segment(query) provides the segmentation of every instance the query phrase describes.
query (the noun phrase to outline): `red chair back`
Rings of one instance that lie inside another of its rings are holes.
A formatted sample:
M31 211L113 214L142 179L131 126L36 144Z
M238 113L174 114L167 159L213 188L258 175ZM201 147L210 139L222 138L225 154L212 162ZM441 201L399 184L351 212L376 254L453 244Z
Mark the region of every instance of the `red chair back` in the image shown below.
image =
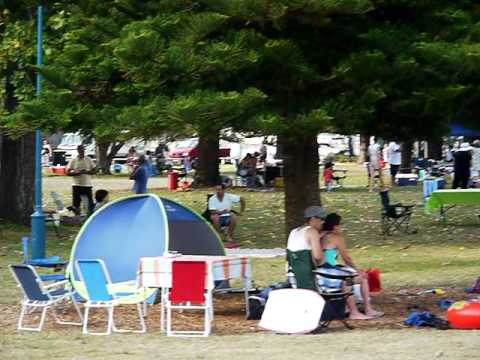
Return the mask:
M172 287L170 297L172 303L188 302L197 303L205 303L205 285L207 265L205 261L176 261L174 260L172 264Z

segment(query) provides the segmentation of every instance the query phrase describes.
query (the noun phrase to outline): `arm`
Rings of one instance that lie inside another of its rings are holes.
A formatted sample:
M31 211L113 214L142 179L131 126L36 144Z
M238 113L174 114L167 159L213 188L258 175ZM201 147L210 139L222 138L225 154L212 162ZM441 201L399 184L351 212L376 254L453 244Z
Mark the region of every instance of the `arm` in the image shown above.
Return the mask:
M347 249L345 241L343 237L338 235L334 237L334 242L335 242L341 256L345 263L345 265L352 267L352 268L357 269L350 254L349 253L348 249Z
M74 176L79 175L78 171L75 168L74 159L73 159L68 163L67 168L67 175L70 176Z
M312 256L314 259L317 266L325 261L323 251L320 242L320 235L316 229L312 228L311 228L307 230L307 241L310 245L312 250Z

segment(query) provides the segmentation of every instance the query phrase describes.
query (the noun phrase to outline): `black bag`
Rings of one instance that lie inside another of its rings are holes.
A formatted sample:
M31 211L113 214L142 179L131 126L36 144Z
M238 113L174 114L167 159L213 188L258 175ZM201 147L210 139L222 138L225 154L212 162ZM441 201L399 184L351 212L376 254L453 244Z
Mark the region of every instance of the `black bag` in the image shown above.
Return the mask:
M262 297L253 295L248 297L248 302L249 314L247 318L247 320L257 320L261 319L263 312L265 308L266 301L267 300Z
M320 319L321 322L328 322L334 320L344 320L346 317L346 299L344 298L339 299L325 300L325 306Z

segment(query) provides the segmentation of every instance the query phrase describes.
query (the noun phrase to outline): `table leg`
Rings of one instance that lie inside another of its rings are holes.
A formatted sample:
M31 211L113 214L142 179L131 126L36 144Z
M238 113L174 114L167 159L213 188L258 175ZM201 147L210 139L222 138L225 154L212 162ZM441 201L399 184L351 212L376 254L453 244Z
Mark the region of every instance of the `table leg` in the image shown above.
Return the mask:
M248 300L249 292L251 281L248 277L244 277L244 292L246 311L246 318L248 318L250 314L249 313L249 307Z

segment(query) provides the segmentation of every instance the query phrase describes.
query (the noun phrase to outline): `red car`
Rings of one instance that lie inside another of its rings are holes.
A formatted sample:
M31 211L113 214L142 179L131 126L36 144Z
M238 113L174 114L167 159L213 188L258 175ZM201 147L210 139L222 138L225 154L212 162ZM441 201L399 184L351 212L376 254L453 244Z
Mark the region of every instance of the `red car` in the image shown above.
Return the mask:
M184 166L183 162L184 158L188 159L192 165L193 168L195 168L195 164L198 158L199 154L198 138L191 138L186 140L182 140L177 143L174 149L169 152L169 158L172 163L173 167L182 167ZM230 148L219 148L219 158L230 158Z

